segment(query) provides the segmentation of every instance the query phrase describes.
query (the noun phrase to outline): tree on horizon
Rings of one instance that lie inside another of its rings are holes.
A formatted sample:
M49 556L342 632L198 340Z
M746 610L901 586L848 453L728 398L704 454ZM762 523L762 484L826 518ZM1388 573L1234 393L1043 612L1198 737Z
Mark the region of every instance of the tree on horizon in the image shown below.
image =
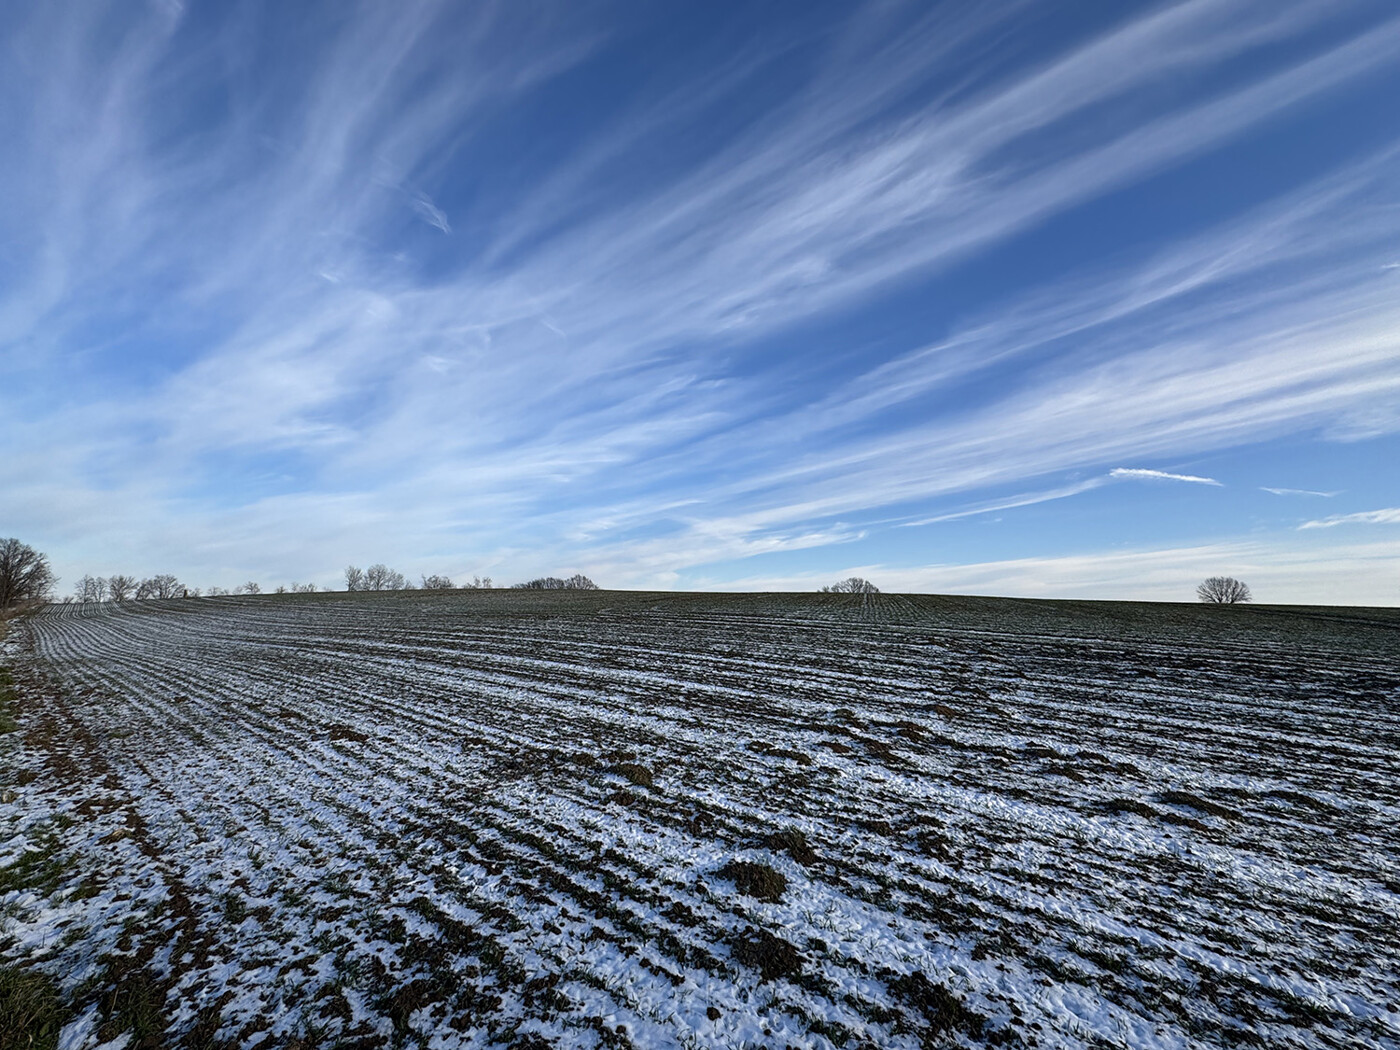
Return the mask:
M1197 587L1197 596L1201 602L1209 604L1229 604L1246 603L1253 600L1249 587L1241 581L1230 577L1214 576L1208 578Z

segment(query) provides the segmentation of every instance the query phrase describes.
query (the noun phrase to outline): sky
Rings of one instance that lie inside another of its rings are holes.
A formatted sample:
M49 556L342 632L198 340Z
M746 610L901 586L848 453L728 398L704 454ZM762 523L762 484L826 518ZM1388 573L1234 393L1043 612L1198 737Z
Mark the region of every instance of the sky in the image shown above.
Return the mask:
M1259 602L1400 605L1400 12L1389 0L1189 0L1181 3L879 2L239 3L58 1L14 5L0 30L0 530L47 553L67 592L80 575L174 573L190 586L342 584L347 563L509 582L582 571L607 588L807 591L854 573L888 590L1187 602L1206 575L1241 577Z

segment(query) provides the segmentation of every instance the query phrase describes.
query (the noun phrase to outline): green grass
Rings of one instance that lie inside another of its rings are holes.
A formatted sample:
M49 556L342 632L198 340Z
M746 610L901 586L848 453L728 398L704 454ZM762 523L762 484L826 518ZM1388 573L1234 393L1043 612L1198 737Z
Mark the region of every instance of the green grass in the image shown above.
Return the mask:
M58 990L46 975L12 966L0 967L0 1050L49 1050L55 1046L64 1020L64 1013Z
M66 868L60 857L60 842L52 829L46 828L40 831L31 845L16 861L0 870L0 894L15 890L32 890L46 897L54 894L63 880Z
M127 1050L158 1050L166 1045L165 1032L167 1026L163 1008L167 987L139 963L136 956L115 955L106 957L103 969L88 979L74 994L74 1002L84 1006L96 1002L99 1018L97 1038L104 1043L130 1032Z
M17 695L11 670L7 667L0 667L0 735L14 732L19 729L19 725L14 716L13 707L17 699Z

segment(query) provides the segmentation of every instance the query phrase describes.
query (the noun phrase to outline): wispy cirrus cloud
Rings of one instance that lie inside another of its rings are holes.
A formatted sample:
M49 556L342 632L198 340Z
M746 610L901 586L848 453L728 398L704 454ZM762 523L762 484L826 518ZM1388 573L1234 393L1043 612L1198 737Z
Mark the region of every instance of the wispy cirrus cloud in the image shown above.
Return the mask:
M1329 528L1342 525L1363 524L1400 524L1400 508L1385 508L1376 510L1334 516L1306 522L1299 526L1299 529L1310 529Z
M1212 478L1172 473L1143 468L1114 468L1105 474L1092 477L1056 488L1027 492L976 503L958 510L898 523L899 527L917 527L1073 497L1100 487L1113 480L1175 481L1222 487L1222 483Z
M1290 488L1282 488L1261 486L1259 490L1282 496L1305 496L1331 498L1339 494L1339 491L1320 491Z
M1109 473L1109 477L1117 479L1150 480L1162 480L1192 483L1219 487L1223 484L1215 479L1207 477L1167 472L1153 469L1139 468L1114 468Z
M917 527L1027 506L1072 497L1102 486L1106 481L1106 477L1095 477L1057 488L1017 494L1007 497L980 502L958 510L898 523L900 527Z
M426 194L416 193L412 195L413 208L427 223L445 234L450 234L452 231L446 215Z
M638 99L580 119L564 104L591 61L607 61L615 33L580 7L543 20L435 3L324 15L298 66L261 77L267 11L230 8L217 31L162 13L117 32L96 16L35 11L13 31L30 64L0 70L1 104L0 128L19 156L0 221L14 250L0 293L0 378L29 426L10 429L0 480L30 524L76 536L120 502L132 549L199 547L286 566L379 543L388 559L468 550L486 566L606 565L619 582L666 581L707 562L853 542L876 514L923 525L1075 494L1098 484L1064 477L1173 478L1114 462L1163 461L1312 427L1348 439L1393 432L1400 376L1393 272L1395 146L1384 142L1251 208L985 298L927 330L813 350L819 331L1107 196L1176 169L1383 72L1400 54L1395 21L1372 6L1196 0L1129 16L1042 50L1011 8L917 11L872 5L793 37L761 28L713 67L672 63ZM544 99L559 109L550 134L501 168L497 122ZM988 48L1021 32L1029 61L988 64ZM227 101L213 117L188 107L213 94ZM256 544L263 533L317 538Z

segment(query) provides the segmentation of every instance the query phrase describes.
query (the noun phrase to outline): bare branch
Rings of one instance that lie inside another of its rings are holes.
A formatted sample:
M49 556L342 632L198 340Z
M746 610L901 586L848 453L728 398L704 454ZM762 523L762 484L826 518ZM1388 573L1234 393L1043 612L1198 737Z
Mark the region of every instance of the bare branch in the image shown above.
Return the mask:
M45 601L49 599L57 581L44 555L15 538L0 539L0 611L24 603Z
M1200 601L1211 604L1233 604L1250 602L1252 597L1248 586L1234 578L1217 576L1206 579L1197 587L1197 595Z

